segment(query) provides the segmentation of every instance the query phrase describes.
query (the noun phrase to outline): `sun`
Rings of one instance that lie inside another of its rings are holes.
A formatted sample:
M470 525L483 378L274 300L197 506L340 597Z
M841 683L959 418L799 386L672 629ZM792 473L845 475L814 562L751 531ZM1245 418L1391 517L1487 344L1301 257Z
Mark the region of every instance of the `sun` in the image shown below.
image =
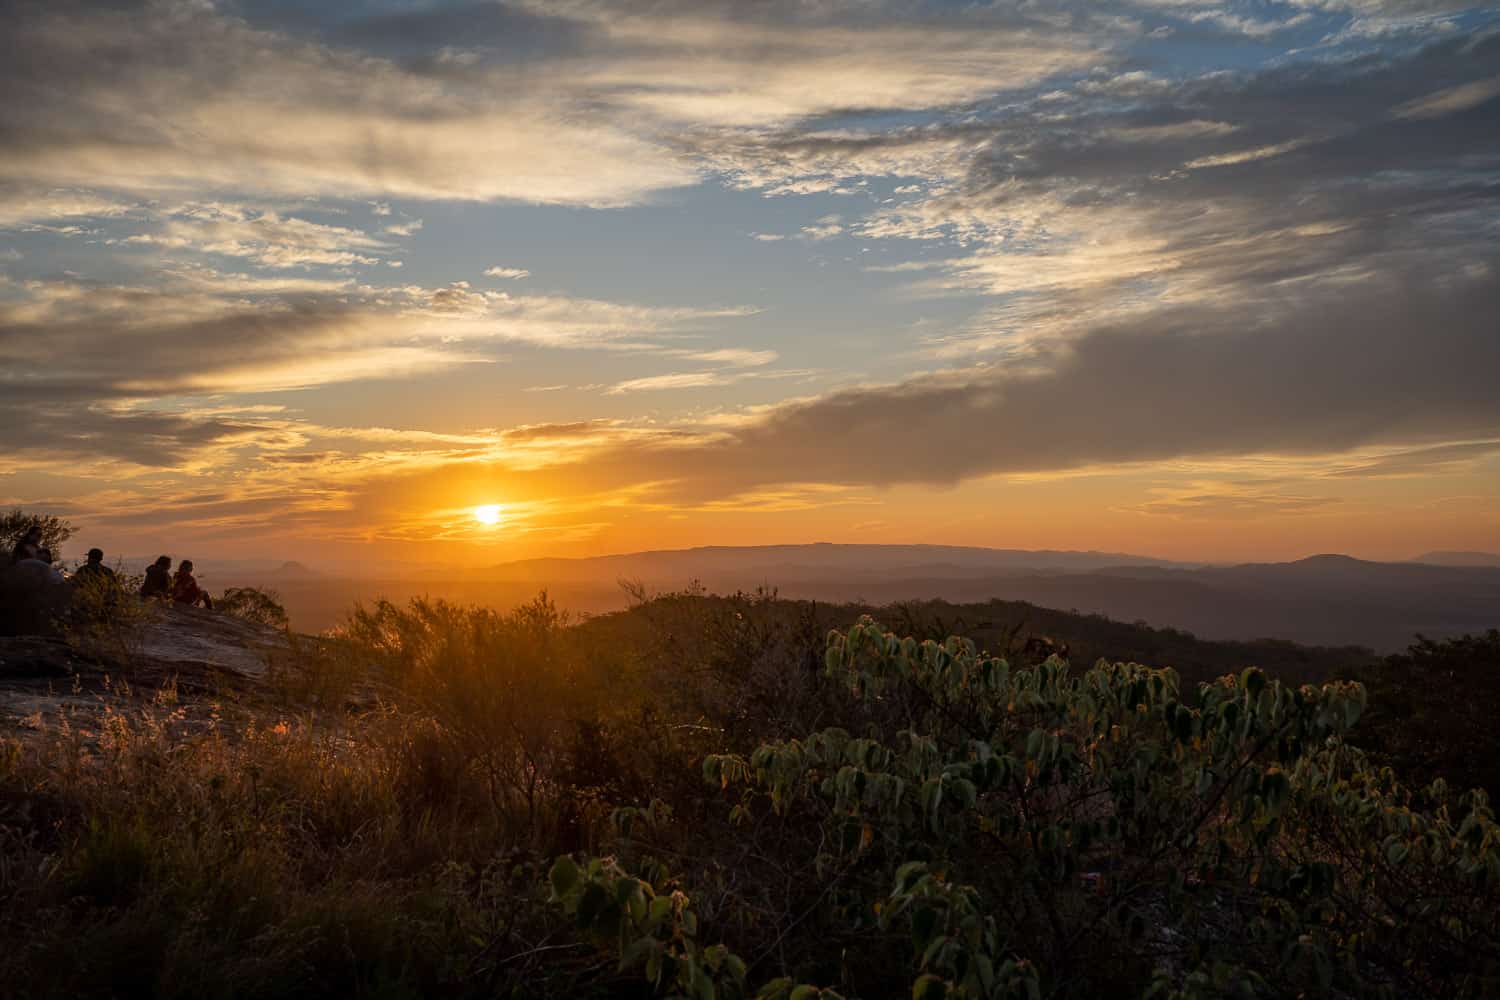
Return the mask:
M503 513L503 507L497 504L477 505L473 510L473 516L480 523L489 526L497 525L502 519Z

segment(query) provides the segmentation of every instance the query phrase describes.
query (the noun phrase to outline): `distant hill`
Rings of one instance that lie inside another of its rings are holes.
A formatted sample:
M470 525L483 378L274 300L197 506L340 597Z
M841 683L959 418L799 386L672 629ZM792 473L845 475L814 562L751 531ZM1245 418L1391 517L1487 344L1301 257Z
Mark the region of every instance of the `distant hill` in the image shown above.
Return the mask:
M1411 561L1419 563L1448 566L1491 567L1500 567L1500 554L1474 551L1432 551L1416 557Z
M781 600L775 604L775 613L813 623L812 633L820 636L829 628L846 628L867 613L899 634L928 638L957 634L972 639L981 649L1014 657L1030 637L1044 637L1067 646L1067 657L1076 668L1084 668L1101 658L1175 668L1188 686L1255 665L1290 683L1320 683L1345 670L1367 666L1376 659L1368 650L1355 647L1308 646L1282 640L1220 641L1204 639L1171 627L1157 628L1092 615L1056 610L1025 602L997 600L963 603L938 600L901 602L897 604L820 603L812 608L804 601ZM650 641L652 632L661 628L661 614L649 605L590 619L581 626L625 648ZM734 606L730 598L681 598L683 607Z
M895 573L905 577L961 578L999 573L1085 572L1119 564L1159 567L1189 567L1185 564L1133 555L1088 551L1022 550L959 546L812 543L808 544L752 546L714 546L675 550L660 550L578 559L547 558L516 561L494 567L487 576L500 581L584 582L610 578L638 578L649 583L685 584L696 579L711 587L723 578L741 586L762 583L781 585L804 579L851 578L851 574Z
M1500 567L1377 562L1326 553L1291 562L1202 566L1116 553L1012 550L952 546L819 544L704 548L634 553L586 559L525 560L493 568L491 579L509 584L569 588L587 584L603 589L619 579L638 580L650 591L680 589L695 580L713 592L771 586L784 596L879 603L920 598L968 602L1004 599L1184 629L1208 638L1229 640L1282 639L1327 646L1361 645L1386 653L1404 648L1418 632L1436 638L1500 627Z

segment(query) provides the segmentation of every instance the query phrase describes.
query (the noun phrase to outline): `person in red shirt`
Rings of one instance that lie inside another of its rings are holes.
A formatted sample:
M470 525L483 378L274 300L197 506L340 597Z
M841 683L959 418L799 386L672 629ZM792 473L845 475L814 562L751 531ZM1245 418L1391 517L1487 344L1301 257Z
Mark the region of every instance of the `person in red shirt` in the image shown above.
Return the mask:
M185 559L180 562L173 581L172 597L174 602L191 606L202 603L205 608L212 610L212 601L209 593L199 587L192 573L193 563Z

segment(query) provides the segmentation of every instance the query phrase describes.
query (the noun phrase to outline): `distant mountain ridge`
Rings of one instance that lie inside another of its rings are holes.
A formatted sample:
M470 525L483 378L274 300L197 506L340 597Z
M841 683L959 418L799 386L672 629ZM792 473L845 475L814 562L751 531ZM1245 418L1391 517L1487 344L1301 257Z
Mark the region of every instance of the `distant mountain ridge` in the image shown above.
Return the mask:
M876 571L905 573L939 571L963 576L994 571L1021 571L1084 572L1119 565L1190 568L1195 565L1130 554L1091 551L1002 549L968 546L912 544L848 544L820 543L750 546L707 546L676 550L657 550L582 558L546 558L512 561L492 568L498 580L556 579L561 580L597 579L604 571L628 575L665 574L702 577L706 574L731 573L738 575L767 572L798 577L821 574Z
M529 559L478 570L409 571L355 578L266 561L257 569L208 564L204 578L213 589L244 582L275 588L298 618L322 628L341 620L351 602L385 596L398 600L419 595L510 608L546 589L562 608L593 614L624 608L631 601L618 582L638 581L649 594L685 589L695 581L713 593L768 587L784 597L876 604L933 599L962 603L1020 601L1050 609L1185 630L1209 640L1281 639L1316 646L1363 646L1384 653L1404 649L1418 633L1437 638L1500 628L1500 567L1473 560L1380 562L1324 553L1288 562L1215 565L1183 563L1124 553L928 545L817 545L723 546L639 552L578 559Z
M637 580L650 591L680 589L695 581L714 592L770 586L783 596L878 603L931 598L963 602L1001 599L1186 629L1208 638L1245 640L1275 638L1320 645L1361 645L1387 653L1406 647L1418 633L1436 637L1500 628L1500 566L1367 561L1340 554L1320 554L1289 562L1228 565L1191 564L1118 553L998 549L959 546L814 544L704 548L643 552L590 558L521 560L492 568L489 579L545 587Z

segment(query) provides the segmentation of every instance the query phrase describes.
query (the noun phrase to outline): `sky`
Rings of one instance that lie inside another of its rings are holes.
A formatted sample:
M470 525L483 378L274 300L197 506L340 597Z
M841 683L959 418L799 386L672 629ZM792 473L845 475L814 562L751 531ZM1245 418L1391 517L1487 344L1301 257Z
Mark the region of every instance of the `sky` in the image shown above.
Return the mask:
M1437 0L1030 0L1020 2L469 0L0 2L0 504L61 513L111 554L285 560L355 571L720 544L833 541L1107 550L1199 561L1274 560L1332 551L1392 560L1435 549L1500 550L1500 8Z

